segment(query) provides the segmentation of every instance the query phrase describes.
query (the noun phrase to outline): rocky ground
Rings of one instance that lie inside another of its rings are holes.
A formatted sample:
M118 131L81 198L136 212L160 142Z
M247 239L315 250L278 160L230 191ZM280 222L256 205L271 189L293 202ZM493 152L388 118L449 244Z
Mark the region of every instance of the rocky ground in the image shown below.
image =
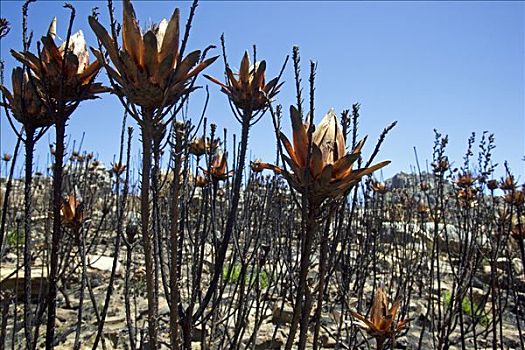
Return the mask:
M87 274L92 292L92 297L86 287L81 336L85 349L91 347L97 328L97 319L92 301L95 300L99 310L103 304L107 289L113 258L108 255L91 254L87 256ZM282 349L285 341L292 314L292 305L276 295L268 300L262 316L263 321L257 333L254 349ZM104 328L104 341L106 349L128 349L128 330L124 308L124 274L125 252L122 252L117 269L117 278L114 292ZM79 301L79 281L73 280L59 295L57 314L57 337L58 349L71 349L74 343ZM427 297L413 293L408 312L412 319L407 330L397 341L396 349L413 349L417 346L422 326L429 327L427 316ZM132 310L138 328L145 328L147 308L143 281L144 271L141 257L137 254L134 265L134 290ZM321 337L323 348L335 348L337 343L334 337L338 332L338 327L341 321L339 307L328 302L322 317ZM18 296L22 295L23 270L16 273L17 257L16 252L9 251L1 262L1 270L2 289L14 291L18 288ZM16 345L23 336L21 321L23 310L22 300L14 301L10 306L7 330L8 339L6 348L10 348L13 341ZM503 316L503 341L506 349L518 349L520 345L514 310L509 310ZM45 286L46 269L38 259L32 269L33 292L36 299L41 287ZM166 349L170 339L167 329L169 309L165 300L161 295L159 305L159 313L161 321L161 339ZM474 280L473 294L480 299L487 293L487 286L482 279L484 275L488 280L490 274L490 266L483 266L484 274ZM511 262L519 276L517 282L519 297L525 303L525 281L520 260L516 258ZM446 261L443 257L444 278L441 284L442 290L451 290L447 276L451 273ZM252 311L247 323L246 340L252 334L255 310ZM201 349L202 329L194 335L194 349ZM428 334L424 337L423 348L428 349L434 348ZM485 348L491 347L490 338L484 341L481 335L477 343ZM503 273L506 263L503 258L498 261L498 272ZM15 323L13 312L15 306L17 310L18 318L16 325L18 330L13 337ZM352 327L351 319L342 320L343 329ZM373 286L367 285L364 291L365 296L371 296ZM350 304L355 307L358 301L358 295L350 297ZM478 332L482 333L486 331L483 326L478 326ZM213 341L208 338L208 346L213 349ZM490 303L486 303L485 310L490 313ZM331 290L329 294L335 297L337 290ZM457 344L450 349L460 349ZM136 338L140 342L140 330ZM455 333L456 342L460 335ZM518 317L525 318L523 314Z

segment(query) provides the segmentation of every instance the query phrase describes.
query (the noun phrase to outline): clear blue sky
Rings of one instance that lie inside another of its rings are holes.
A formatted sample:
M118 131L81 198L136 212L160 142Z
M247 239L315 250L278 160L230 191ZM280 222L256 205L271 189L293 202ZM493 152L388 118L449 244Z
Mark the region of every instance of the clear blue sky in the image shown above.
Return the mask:
M205 48L209 43L219 45L220 33L225 33L230 64L236 68L244 51L257 44L259 58L266 59L269 79L277 74L286 55L291 53L292 45L300 45L303 67L303 78L306 83L309 60L318 61L316 92L316 121L332 106L339 112L357 102L361 102L361 135L370 135L364 156L371 152L376 138L384 127L394 120L398 120L398 125L390 135L377 159L391 159L393 163L384 170L385 178L401 170L408 171L414 163L413 146L417 147L422 162L431 157L434 127L450 136L449 155L459 163L465 150L468 137L473 130L480 136L483 129L495 133L497 147L494 152L494 159L501 164L507 159L514 171L524 179L525 131L524 72L525 2L313 2L248 2L236 1L228 2L202 1L199 5L190 38L189 49ZM83 103L71 119L68 134L76 140L85 132L84 149L97 152L102 160L109 163L117 152L122 109L115 97L107 96L101 100ZM31 6L29 24L37 39L44 34L53 15L58 16L58 33L64 38L68 13L61 1L39 1ZM1 15L12 23L12 30L2 43L1 55L7 64L6 75L10 75L14 60L9 55L9 48L21 48L21 1L1 1ZM134 5L143 27L170 15L176 5L181 8L182 20L186 20L190 2L152 1L135 1ZM251 132L250 143L251 157L273 162L275 142L270 117L268 114ZM231 115L224 96L216 86L210 86L211 96L208 117L222 129L226 127L230 135L239 132L239 126ZM83 29L89 45L95 45L94 36L86 21L92 7L99 6L102 24L108 24L106 1L76 1L77 17L74 30ZM290 64L284 75L285 84L278 99L286 111L295 98L292 69ZM2 112L1 152L12 152L14 137ZM194 94L190 110L195 117L199 115L204 95L202 91ZM40 166L45 162L49 134L39 144ZM219 59L206 73L222 78L223 63ZM286 113L284 131L289 134L289 117ZM117 18L121 20L121 4L117 1ZM201 77L198 84L204 85L208 82Z

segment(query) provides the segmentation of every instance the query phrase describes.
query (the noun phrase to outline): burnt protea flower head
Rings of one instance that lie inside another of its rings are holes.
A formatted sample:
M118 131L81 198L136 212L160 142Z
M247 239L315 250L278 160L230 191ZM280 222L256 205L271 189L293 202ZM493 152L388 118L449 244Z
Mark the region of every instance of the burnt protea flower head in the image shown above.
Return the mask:
M513 175L509 175L509 176L502 180L499 188L505 191L513 191L516 189L516 185L517 186Z
M266 167L284 175L291 186L300 192L309 195L315 203L321 203L327 198L335 198L342 195L358 183L364 175L368 175L390 163L390 161L384 161L367 168L353 169L353 165L359 158L366 139L359 142L352 152L347 153L343 134L334 111L330 110L316 128L312 136L311 152L309 155L309 144L307 132L309 125L304 124L298 111L295 107L291 106L290 110L293 132L293 145L284 134L280 133L280 139L288 154L284 159L291 168L290 172L269 164L263 165Z
M512 219L511 228L511 237L512 237L518 241L523 240L525 239L525 216L521 216Z
M68 195L64 201L62 205L61 213L62 215L62 221L64 225L72 227L80 227L84 221L84 214L83 207L80 201L73 195Z
M11 154L7 153L4 153L2 159L3 161L8 162L12 159L12 158Z
M0 39L4 37L9 33L10 29L10 24L7 20L6 18L0 18Z
M498 188L498 181L494 179L492 179L487 182L487 186L489 189L489 190L493 191Z
M196 138L190 142L188 146L189 150L189 154L190 153L198 157L204 155L206 152L206 140L205 136L200 138Z
M238 73L234 73L229 67L226 67L226 73L228 81L224 84L217 79L208 75L203 75L208 79L222 87L221 91L225 93L236 107L244 111L248 110L254 112L264 110L272 99L277 95L282 84L278 82L279 76L266 83L265 78L266 63L264 60L251 65L248 52L245 52Z
M129 0L123 1L122 48L118 49L115 39L111 37L103 26L93 16L89 16L89 24L107 52L113 65L105 64L108 74L115 81L117 89L115 93L126 97L132 102L144 108L154 109L172 105L182 96L192 91L190 85L192 78L215 61L217 57L210 58L199 63L201 56L201 50L195 50L182 59L179 44L179 23L180 17L179 10L175 9L169 22L165 20L154 26L143 34L139 26L133 6ZM95 49L91 49L100 61L105 62L102 53Z
M450 169L450 164L447 157L446 156L431 164L433 167L435 173L441 173L441 174Z
M461 188L469 188L473 186L476 180L476 178L470 173L467 172L457 177L459 178L457 178L455 181L456 185Z
M6 106L11 112L17 121L21 123L27 129L34 129L51 126L54 123L52 117L45 105L42 99L42 92L37 92L38 85L31 82L28 75L22 67L13 68L12 75L12 93L5 86L0 86L0 89L6 98Z
M118 177L119 177L123 174L126 169L126 165L119 162L114 162L116 163L112 163L112 167L111 172L117 176Z
M67 49L66 42L59 46L55 44L56 30L56 18L54 18L49 28L47 35L42 37L43 48L39 58L30 52L19 52L11 49L12 55L19 61L27 66L34 77L34 82L38 91L42 91L49 99L59 103L76 102L83 100L96 98L96 94L109 91L99 83L93 82L101 67L101 63L97 60L90 64L88 51L82 30L70 36ZM66 107L66 114L70 114L74 110L75 103Z
M217 139L211 141L209 137L199 137L201 138L196 138L191 141L188 145L189 154L190 153L198 157L199 157L207 153L213 153L218 148L219 144L219 140Z
M357 321L358 326L365 330L369 335L375 338L378 344L378 349L382 348L382 344L388 339L393 339L402 330L409 321L407 320L396 321L397 313L400 307L400 301L398 298L389 309L388 304L388 299L386 294L382 288L378 288L374 297L369 319L357 312L350 310L351 314Z
M423 201L422 200L417 203L416 210L417 213L423 216L430 214L430 209L427 204Z

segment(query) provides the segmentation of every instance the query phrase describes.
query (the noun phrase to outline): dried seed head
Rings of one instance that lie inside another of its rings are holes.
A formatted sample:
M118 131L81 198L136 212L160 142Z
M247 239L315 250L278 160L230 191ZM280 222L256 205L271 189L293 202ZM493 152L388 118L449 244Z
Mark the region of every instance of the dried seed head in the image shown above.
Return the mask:
M423 215L427 215L430 213L430 209L426 204L424 201L419 201L417 205L417 206L416 210L418 214Z
M130 219L126 227L126 232L127 240L129 244L133 244L138 233L139 229L138 222L134 219Z
M425 192L431 189L431 187L430 183L429 183L425 181L423 181L422 183L421 181L420 187L423 192Z
M458 200L461 207L466 208L473 208L477 203L477 192L478 192L476 188L468 187L467 188L463 188L458 191Z
M200 138L196 138L191 141L188 146L189 150L189 154L190 153L198 157L199 157L205 154L206 152L207 145L206 138L202 137Z

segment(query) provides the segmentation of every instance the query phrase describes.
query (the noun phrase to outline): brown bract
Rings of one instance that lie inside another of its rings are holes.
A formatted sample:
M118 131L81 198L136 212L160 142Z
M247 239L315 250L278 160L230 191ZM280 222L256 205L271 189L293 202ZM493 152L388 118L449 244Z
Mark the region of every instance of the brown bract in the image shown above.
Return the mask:
M397 313L400 307L400 299L396 300L390 308L388 308L388 299L383 289L384 288L378 288L375 294L371 310L369 319L357 312L351 310L351 315L357 320L357 324L370 335L375 338L381 343L390 338L394 338L405 326L410 320L406 320L396 321Z
M255 112L265 109L269 103L278 93L282 83L278 83L279 78L277 77L266 83L265 78L266 63L264 60L251 65L248 53L246 51L241 61L240 69L238 73L234 73L229 67L226 67L226 73L228 80L225 84L217 79L208 75L203 75L208 79L222 87L221 91L225 93L236 107L242 110L247 110Z
M366 168L353 169L353 165L360 155L366 139L361 140L351 152L347 153L343 134L334 111L330 110L315 129L312 136L311 151L309 155L308 125L303 122L297 109L291 105L290 111L293 133L293 143L281 132L280 139L288 154L282 156L292 171L287 171L271 164L264 164L265 168L271 169L278 173L282 173L286 178L291 186L300 192L309 196L314 203L320 203L327 198L335 198L342 195L358 183L363 176L368 175L390 163L390 161L384 161Z
M46 127L53 124L53 120L42 99L42 91L38 92L38 85L32 83L24 69L20 67L15 67L12 72L12 93L5 87L0 84L0 89L6 98L7 102L6 106L11 112L17 121L24 125L24 127L34 129L41 127Z
M386 194L388 191L388 189L385 183L383 182L375 181L371 181L370 186L371 190L379 194Z
M98 93L109 91L99 83L93 82L101 67L101 63L97 60L90 64L88 51L82 31L78 31L69 38L69 44L67 50L65 41L59 48L55 43L56 31L56 18L54 18L46 35L41 40L43 46L40 58L29 52L19 52L11 49L12 55L19 61L27 66L33 75L37 90L45 93L46 97L52 100L62 102L77 102L83 100L96 98ZM73 107L66 107L66 114L70 115Z
M222 180L226 180L228 177L232 176L233 172L232 171L228 172L227 169L227 153L220 152L214 156L211 162L209 171L205 170L204 169L204 173L208 176L215 182Z
M104 63L109 75L116 84L116 93L121 96L126 96L132 102L144 108L154 109L173 105L182 96L191 91L191 79L204 69L215 61L217 57L210 58L199 63L201 56L201 51L197 50L190 53L184 58L180 57L179 38L179 9L175 9L169 22L164 20L150 29L143 35L139 26L133 6L129 0L124 0L123 5L122 48L119 49L115 39L111 37L103 26L93 16L89 16L89 23L104 48L107 52L114 67ZM93 53L103 62L105 61L101 52L92 48Z
M257 159L257 160L251 162L250 165L252 171L256 173L259 173L268 168L272 166L267 164L261 161L262 160Z

